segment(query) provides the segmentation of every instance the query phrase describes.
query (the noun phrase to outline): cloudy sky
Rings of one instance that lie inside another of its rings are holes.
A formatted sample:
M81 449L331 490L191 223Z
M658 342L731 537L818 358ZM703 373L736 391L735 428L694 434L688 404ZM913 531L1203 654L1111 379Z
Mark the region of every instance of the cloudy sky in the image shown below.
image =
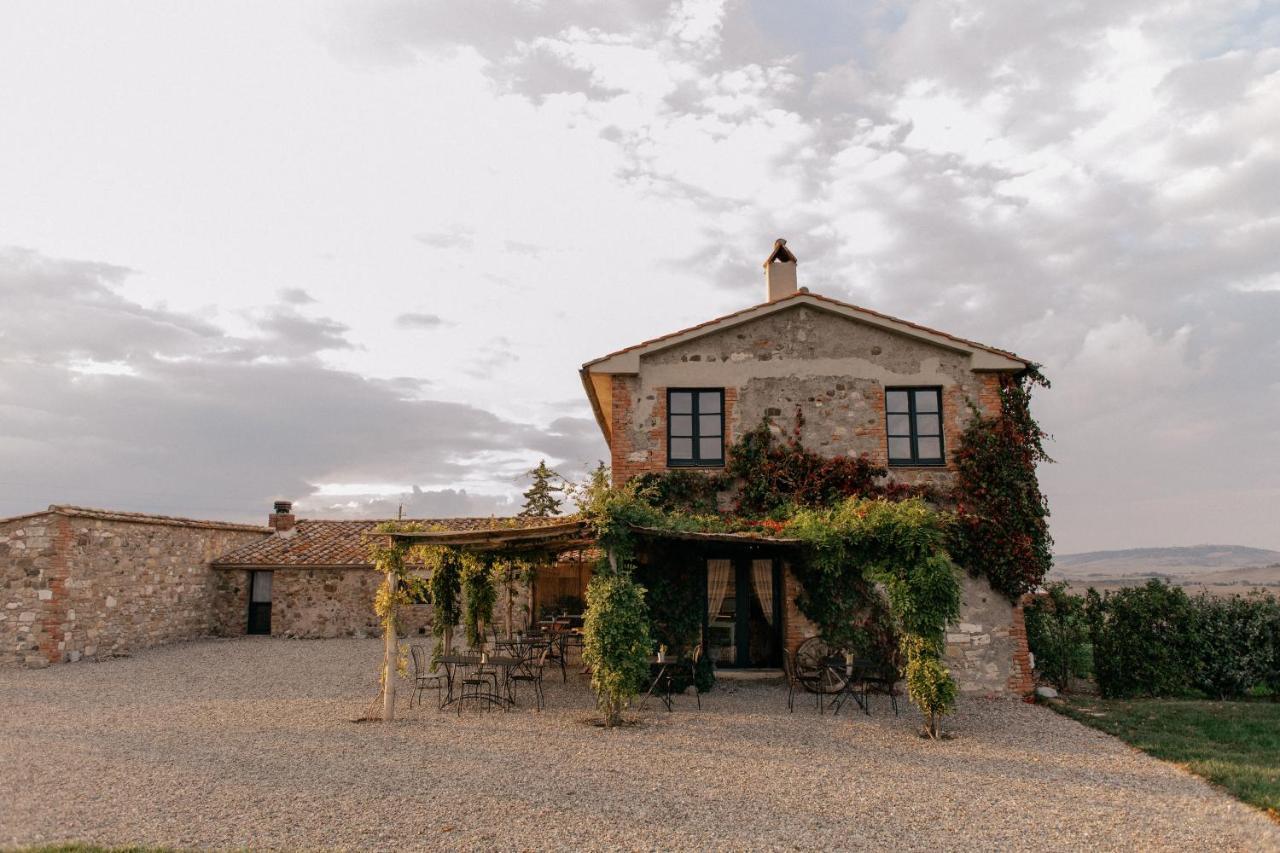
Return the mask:
M510 512L520 473L543 456L568 475L606 454L575 373L584 360L762 300L760 264L776 236L788 237L810 289L1017 351L1042 363L1055 386L1036 401L1058 463L1042 470L1059 550L1214 542L1280 547L1280 3L1081 0L1077 3L701 0L469 0L465 2L6 2L0 6L0 516L64 502L207 517L263 519L272 498L293 497L306 514L479 514Z

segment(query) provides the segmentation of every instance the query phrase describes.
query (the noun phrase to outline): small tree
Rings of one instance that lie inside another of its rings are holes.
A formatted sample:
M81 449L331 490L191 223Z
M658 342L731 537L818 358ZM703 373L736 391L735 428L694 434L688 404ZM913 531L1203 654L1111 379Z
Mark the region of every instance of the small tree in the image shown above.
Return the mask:
M546 466L545 460L541 460L537 467L526 473L534 480L529 489L523 493L525 501L518 517L527 518L546 518L560 515L562 510L562 501L556 494L564 491L563 478L557 473ZM553 479L560 481L559 485L553 484Z
M651 645L643 588L634 582L628 573L601 571L594 576L587 589L587 610L585 615L583 660L592 670L592 684L607 728L621 724L623 710L632 697L636 695L648 674L648 657Z
M464 594L463 620L467 639L472 648L480 648L484 643L484 629L491 622L493 609L496 599L496 591L493 581L490 561L483 558L467 555L463 560L463 566L461 574L461 584Z
M435 656L451 653L454 627L461 617L462 606L461 597L461 560L455 550L439 547L430 547L420 549L425 564L431 571L427 584L427 588L432 607L433 622L432 627L433 634L439 641L435 647Z
M1051 583L1047 588L1047 595L1037 598L1026 607L1025 618L1028 644L1035 657L1037 667L1050 682L1060 690L1067 690L1072 677L1085 678L1091 673L1091 652L1089 642L1089 626L1086 618L1084 597L1070 593L1065 583Z

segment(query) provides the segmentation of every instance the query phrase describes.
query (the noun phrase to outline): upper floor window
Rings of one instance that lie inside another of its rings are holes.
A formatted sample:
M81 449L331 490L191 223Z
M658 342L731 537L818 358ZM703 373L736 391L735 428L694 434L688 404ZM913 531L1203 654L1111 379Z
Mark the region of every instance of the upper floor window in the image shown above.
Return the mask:
M667 395L667 440L669 466L720 466L724 464L724 389L669 389Z
M886 388L886 412L889 462L893 465L944 465L942 423L942 388L927 388Z

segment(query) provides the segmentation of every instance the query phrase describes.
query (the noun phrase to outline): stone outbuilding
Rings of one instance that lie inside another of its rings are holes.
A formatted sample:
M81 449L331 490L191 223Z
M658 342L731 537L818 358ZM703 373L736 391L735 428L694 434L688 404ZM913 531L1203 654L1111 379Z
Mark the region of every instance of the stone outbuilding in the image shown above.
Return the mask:
M0 612L0 662L39 666L66 661L125 654L138 649L220 633L224 626L219 620L221 590L210 563L217 555L265 538L271 530L261 526L54 505L44 511L0 520L0 581L4 604Z

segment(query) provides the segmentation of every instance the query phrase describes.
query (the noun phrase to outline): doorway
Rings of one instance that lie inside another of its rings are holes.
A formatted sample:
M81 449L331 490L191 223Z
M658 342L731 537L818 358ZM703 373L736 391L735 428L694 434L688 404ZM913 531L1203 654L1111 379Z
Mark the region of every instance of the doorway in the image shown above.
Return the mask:
M777 561L770 558L739 557L726 559L707 559L706 564L706 582L705 635L708 654L718 667L767 668L780 666L782 645L781 622L781 578Z
M247 633L253 635L269 635L271 631L271 611L273 571L251 571Z

